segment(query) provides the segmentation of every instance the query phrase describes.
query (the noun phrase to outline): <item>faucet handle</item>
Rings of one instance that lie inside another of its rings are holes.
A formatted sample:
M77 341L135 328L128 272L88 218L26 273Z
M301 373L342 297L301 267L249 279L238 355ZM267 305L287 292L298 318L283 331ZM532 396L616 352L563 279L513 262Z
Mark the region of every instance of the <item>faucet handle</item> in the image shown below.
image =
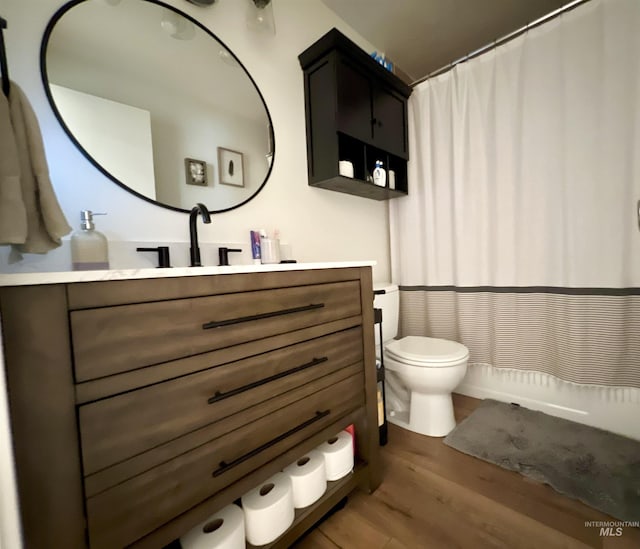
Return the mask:
M242 249L236 249L225 247L218 247L219 262L219 266L229 266L229 262L228 255L229 252L242 252Z
M170 254L168 246L160 246L155 248L140 247L136 248L137 251L146 252L158 252L158 268L167 268L171 267L170 262Z

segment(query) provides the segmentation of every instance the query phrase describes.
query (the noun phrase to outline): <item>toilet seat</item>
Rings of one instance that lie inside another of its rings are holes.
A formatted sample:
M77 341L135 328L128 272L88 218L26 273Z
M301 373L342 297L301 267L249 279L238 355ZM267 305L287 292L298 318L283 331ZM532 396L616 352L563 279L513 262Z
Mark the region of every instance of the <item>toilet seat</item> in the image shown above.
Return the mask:
M390 342L385 348L387 356L392 359L408 365L420 367L448 367L456 365L467 360L469 355L467 347L457 342L442 339L417 336L407 336L401 339Z

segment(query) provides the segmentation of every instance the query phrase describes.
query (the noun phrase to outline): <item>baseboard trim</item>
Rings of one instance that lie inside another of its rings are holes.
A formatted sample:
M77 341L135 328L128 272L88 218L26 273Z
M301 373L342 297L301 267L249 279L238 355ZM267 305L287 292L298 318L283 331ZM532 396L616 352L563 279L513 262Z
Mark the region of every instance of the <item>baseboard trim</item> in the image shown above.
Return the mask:
M640 389L627 387L616 387L583 385L567 382L545 373L503 368L496 368L487 364L470 364L465 378L454 392L480 399L489 398L500 401L516 403L529 408L640 440L640 424L637 420L640 415Z

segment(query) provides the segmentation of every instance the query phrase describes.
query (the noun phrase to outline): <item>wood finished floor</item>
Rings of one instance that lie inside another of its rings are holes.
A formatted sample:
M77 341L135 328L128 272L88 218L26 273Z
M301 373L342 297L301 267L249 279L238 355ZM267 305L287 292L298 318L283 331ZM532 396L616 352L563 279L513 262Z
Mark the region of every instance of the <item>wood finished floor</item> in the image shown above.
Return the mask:
M389 443L381 449L384 471L383 482L374 494L357 493L351 495L345 507L331 516L296 544L296 549L366 549L435 548L439 549L526 548L538 549L573 548L640 549L640 529L625 528L621 537L600 537L598 527L585 527L585 521L612 521L611 517L556 492L549 486L531 481L516 473L461 453L446 446L441 439L426 437L389 425ZM457 421L469 415L481 401L458 395L453 395Z

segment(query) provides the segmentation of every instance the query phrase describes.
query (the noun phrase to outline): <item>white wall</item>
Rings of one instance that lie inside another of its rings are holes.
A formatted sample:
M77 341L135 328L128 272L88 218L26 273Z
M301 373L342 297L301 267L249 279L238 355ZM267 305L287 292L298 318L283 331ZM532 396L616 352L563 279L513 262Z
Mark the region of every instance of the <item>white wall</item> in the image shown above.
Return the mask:
M151 198L156 196L155 185L150 111L142 109L54 84L50 84L50 88L58 109L63 114L67 125L74 130L74 135L92 157L102 166L108 166L113 176L122 181L127 181L134 190Z
M202 242L248 242L249 229L279 227L282 239L292 243L294 257L300 261L375 260L374 280L384 280L390 277L387 203L309 187L307 181L303 78L297 55L334 26L350 37L367 51L377 49L357 35L319 0L273 0L277 35L259 34L246 29L245 14L248 0L219 0L212 7L202 8L181 0L164 0L198 19L231 48L254 78L268 105L274 125L276 153L270 180L260 194L241 208L215 216L211 225L199 227ZM106 211L110 214L100 219L100 230L113 240L156 241L188 240L187 215L155 206L130 194L99 173L75 148L59 125L48 104L40 76L39 63L40 41L47 22L64 0L4 0L3 16L9 21L6 37L10 74L27 94L39 118L49 161L51 178L64 211L70 223L76 226L80 210ZM17 270L47 270L47 256L31 256ZM17 269L7 264L6 246L0 252L0 271L7 272ZM215 264L213 258L204 258L207 264Z
M200 201L213 210L222 210L246 200L262 183L268 171L266 156L268 149L268 132L266 119L261 123L251 119L213 109L210 105L203 107L197 104L176 104L175 100L171 102L164 98L158 101L156 96L148 101L152 111L153 152L156 169L156 184L158 200L171 204L183 204L185 209ZM217 146L243 152L244 187L236 187L220 184ZM193 158L207 162L208 187L199 187L185 184L184 158ZM180 120L179 127L175 127L175 120ZM172 104L170 110L165 107Z

